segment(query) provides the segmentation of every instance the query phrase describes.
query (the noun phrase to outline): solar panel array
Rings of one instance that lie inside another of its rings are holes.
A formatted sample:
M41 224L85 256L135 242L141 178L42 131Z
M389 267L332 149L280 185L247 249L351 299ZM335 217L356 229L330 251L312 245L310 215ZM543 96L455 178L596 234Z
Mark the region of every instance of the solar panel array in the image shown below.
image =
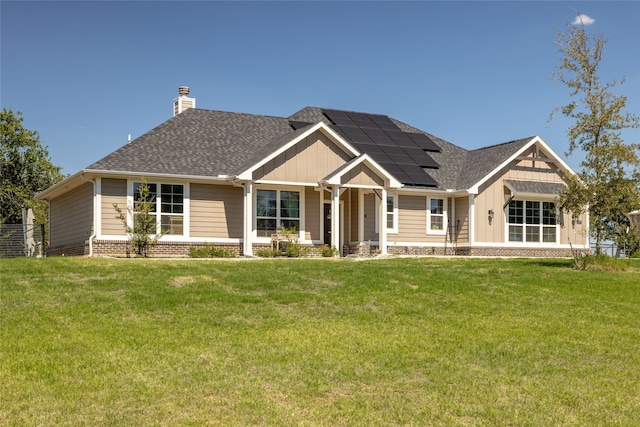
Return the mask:
M436 187L437 183L424 169L436 169L440 167L427 152L440 152L439 147L425 134L403 132L388 116L336 110L323 110L324 115L331 121L334 129L349 141L355 145L358 150L368 154L385 169L404 184L414 186Z

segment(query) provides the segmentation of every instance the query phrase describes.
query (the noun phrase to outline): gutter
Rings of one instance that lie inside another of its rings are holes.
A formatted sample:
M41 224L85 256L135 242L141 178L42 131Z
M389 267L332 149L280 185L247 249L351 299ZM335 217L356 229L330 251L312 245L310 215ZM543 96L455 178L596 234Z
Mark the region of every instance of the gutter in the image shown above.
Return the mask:
M89 257L93 257L93 240L96 236L97 214L98 216L97 203L96 184L95 179L91 179L85 178L84 173L80 173L80 178L85 181L93 183L93 208L92 233L89 238Z

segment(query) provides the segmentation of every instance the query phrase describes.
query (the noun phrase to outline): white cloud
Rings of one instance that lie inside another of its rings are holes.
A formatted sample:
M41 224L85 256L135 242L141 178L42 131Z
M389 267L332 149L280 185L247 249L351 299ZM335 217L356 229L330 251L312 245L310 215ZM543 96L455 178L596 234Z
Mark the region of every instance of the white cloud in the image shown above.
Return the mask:
M580 15L577 15L572 24L575 25L585 25L585 26L593 24L596 20L592 18L587 15L583 14L578 14Z

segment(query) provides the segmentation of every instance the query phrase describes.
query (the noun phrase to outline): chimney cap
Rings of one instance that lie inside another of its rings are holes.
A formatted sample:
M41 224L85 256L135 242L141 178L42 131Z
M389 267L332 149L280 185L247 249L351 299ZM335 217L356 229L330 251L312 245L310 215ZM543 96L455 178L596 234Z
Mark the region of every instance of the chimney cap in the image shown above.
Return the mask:
M182 96L188 96L190 91L190 88L187 86L180 86L179 89L179 95Z

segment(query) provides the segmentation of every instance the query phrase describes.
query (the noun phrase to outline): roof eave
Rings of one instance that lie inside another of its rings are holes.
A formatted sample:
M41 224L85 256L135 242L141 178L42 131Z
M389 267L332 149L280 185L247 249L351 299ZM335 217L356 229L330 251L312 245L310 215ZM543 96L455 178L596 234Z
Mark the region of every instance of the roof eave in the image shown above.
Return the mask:
M575 172L548 146L540 136L531 137L531 140L504 161L467 190L471 194L479 194L479 187L486 182L499 171L510 163L532 146L535 144L540 144L545 151L554 158L565 172L575 176Z

